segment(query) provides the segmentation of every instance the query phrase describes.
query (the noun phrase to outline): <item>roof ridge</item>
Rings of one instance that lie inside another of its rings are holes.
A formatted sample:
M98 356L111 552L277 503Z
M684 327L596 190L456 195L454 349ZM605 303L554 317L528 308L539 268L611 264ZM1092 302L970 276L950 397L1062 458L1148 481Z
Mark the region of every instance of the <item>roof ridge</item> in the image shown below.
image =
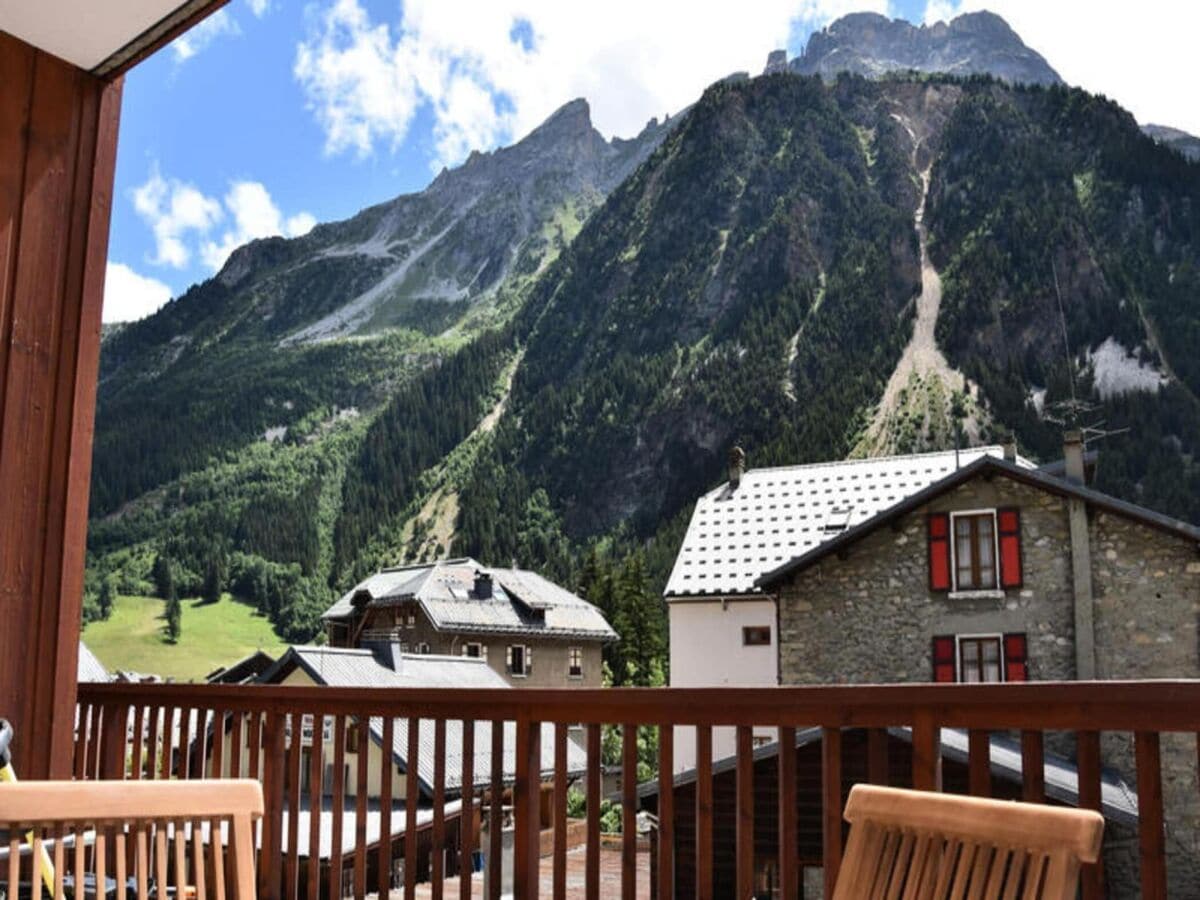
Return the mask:
M757 468L748 468L743 476L757 473L791 471L819 468L851 466L875 463L892 462L902 460L914 460L960 453L974 453L992 451L1004 452L1003 445L989 444L979 446L905 454L834 460Z

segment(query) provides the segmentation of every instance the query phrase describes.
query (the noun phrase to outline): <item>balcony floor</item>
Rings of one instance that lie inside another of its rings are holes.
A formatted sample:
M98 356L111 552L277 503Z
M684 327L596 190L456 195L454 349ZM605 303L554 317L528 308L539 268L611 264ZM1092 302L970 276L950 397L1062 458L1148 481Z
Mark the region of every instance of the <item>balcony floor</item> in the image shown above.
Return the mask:
M621 888L621 853L619 849L601 849L601 896L619 896ZM582 847L567 852L567 900L583 900L585 883L584 871L586 854ZM650 900L649 875L650 858L648 853L641 852L637 854L637 900ZM540 874L540 896L552 896L553 858L548 856L541 859ZM445 879L444 897L459 897L459 878ZM481 872L473 875L472 897L483 897L483 880ZM420 900L428 900L432 895L430 884L422 884L417 887L416 897ZM392 891L391 900L402 900L404 891Z

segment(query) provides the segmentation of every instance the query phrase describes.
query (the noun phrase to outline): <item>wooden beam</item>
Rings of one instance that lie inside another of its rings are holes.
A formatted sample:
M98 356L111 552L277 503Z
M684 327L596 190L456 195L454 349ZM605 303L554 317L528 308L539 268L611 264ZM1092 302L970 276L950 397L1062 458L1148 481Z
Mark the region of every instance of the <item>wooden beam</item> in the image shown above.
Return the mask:
M0 707L15 725L14 758L22 778L67 778L71 773L77 660L102 301L121 94L121 81L107 83L0 31L0 160L0 346L0 491L5 507L0 526L0 640Z

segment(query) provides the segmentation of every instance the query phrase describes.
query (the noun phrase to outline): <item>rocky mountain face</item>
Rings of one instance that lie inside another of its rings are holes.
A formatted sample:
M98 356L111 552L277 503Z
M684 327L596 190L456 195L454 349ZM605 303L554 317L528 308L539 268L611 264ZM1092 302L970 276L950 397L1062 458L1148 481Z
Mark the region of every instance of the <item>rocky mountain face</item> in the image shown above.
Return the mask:
M896 71L938 72L961 76L987 74L1010 82L1048 85L1061 83L1061 78L1042 56L1024 44L1020 37L997 15L984 11L960 15L948 23L915 26L906 21L871 13L858 13L845 16L810 37L802 55L791 61L790 68L798 74L818 74L828 79L840 72L850 72L872 78Z
M1167 126L1152 124L1143 125L1143 131L1148 135L1163 144L1176 150L1189 159L1200 162L1200 138L1181 130Z
M319 225L301 239L260 239L236 250L216 277L193 288L149 318L114 331L103 343L92 509L105 515L149 489L205 464L214 453L241 446L271 429L287 429L313 415L380 405L408 371L440 358L449 347L512 313L525 289L573 237L594 209L660 142L673 123L652 121L635 139L606 141L591 124L587 102L578 99L564 106L519 143L490 153L474 153L461 167L443 172L424 190L374 206L345 221ZM384 342L360 340L385 332L392 336ZM132 451L140 461L136 468L126 465ZM164 440L164 422L178 433Z

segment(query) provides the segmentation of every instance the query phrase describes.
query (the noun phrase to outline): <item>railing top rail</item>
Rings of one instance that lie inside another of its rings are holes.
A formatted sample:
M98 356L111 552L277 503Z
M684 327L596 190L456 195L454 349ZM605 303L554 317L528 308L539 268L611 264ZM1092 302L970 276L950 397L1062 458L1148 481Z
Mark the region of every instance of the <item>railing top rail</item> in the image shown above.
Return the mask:
M903 726L931 718L941 726L970 728L1150 731L1200 731L1200 679L1096 682L1045 682L993 685L914 684L735 688L485 689L413 689L235 685L123 684L80 684L79 702L107 705L191 707L210 710L366 716L599 723L859 727Z

